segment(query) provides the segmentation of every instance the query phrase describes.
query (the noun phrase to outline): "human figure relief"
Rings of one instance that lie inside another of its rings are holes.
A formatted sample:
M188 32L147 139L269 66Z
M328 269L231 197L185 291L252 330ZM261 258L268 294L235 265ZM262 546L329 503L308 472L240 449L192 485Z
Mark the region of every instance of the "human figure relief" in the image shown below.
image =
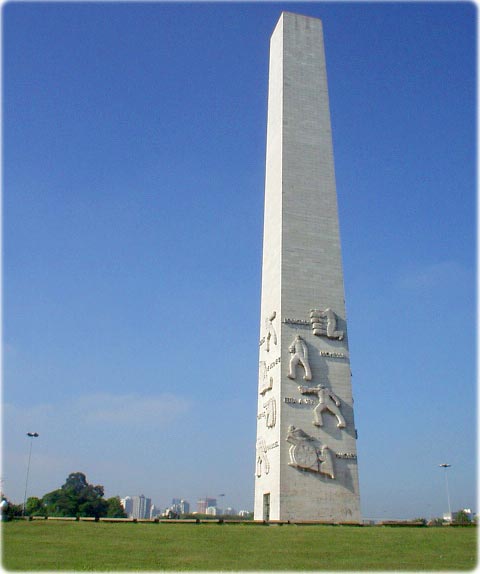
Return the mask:
M339 409L341 404L340 400L333 392L323 385L317 385L319 386L308 388L310 387L300 386L298 388L302 394L313 394L317 395L319 401L317 405L314 409L314 418L315 416L314 424L317 426L323 426L322 414L324 411L328 411L336 417L338 421L337 428L345 428L346 425L345 420Z
M261 386L259 394L264 395L267 391L272 389L273 385L273 377L268 377L268 371L267 366L265 361L259 361L259 367L261 379Z
M314 335L321 336L326 336L329 338L333 338L343 340L344 336L344 331L340 330L337 330L337 316L329 307L323 311L321 310L311 310L310 315L310 321Z
M269 428L273 428L276 423L276 403L275 398L271 397L263 406L265 414L266 426Z
M286 440L292 445L289 450L290 462L287 464L294 467L326 475L333 479L335 478L333 468L333 460L329 448L325 445L320 449L316 448L313 443L314 439L300 428L290 425L288 429Z
M256 472L256 476L259 477L263 474L262 473L268 474L270 469L270 464L268 460L267 454L267 450L265 442L263 438L257 440L257 449Z
M292 355L289 366L289 372L287 376L291 379L296 379L296 368L299 363L302 365L305 371L304 380L312 380L312 375L308 359L308 349L306 344L302 338L298 334L288 349Z
M259 366L262 378L261 388L259 392L262 396L266 394L265 393L273 388L273 376L269 376L267 366L265 361L260 361Z
M269 352L270 348L270 339L274 338L273 339L273 343L277 346L277 336L276 331L273 325L273 321L276 317L276 311L273 311L273 313L265 319L265 324L267 333L266 338L266 351Z

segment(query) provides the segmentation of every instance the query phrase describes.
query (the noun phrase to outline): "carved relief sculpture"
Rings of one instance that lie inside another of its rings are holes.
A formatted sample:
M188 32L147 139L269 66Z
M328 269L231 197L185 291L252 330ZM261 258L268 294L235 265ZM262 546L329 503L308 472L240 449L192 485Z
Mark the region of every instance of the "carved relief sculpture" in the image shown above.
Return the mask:
M269 352L270 348L270 339L274 338L273 339L273 343L277 346L277 336L276 331L273 325L273 321L276 317L276 310L271 315L267 317L265 321L266 327L266 351Z
M272 397L263 405L265 412L266 426L269 428L273 428L276 423L276 400Z
M340 399L329 389L322 385L310 388L309 387L299 386L298 388L302 394L313 394L317 395L319 401L317 405L314 409L314 425L319 426L323 426L322 413L328 411L336 417L338 422L337 427L340 428L345 428L346 425L345 420L339 408L341 404Z
M259 477L263 474L262 473L268 474L270 470L270 464L268 460L267 454L267 450L265 442L263 438L257 440L257 449L256 472L256 476Z
M298 334L288 349L292 355L289 366L289 372L287 376L291 379L296 379L296 368L299 363L302 365L305 371L304 380L312 380L312 376L308 358L308 349L306 344L302 338Z
M260 370L262 374L262 386L260 390L259 394L264 395L267 391L272 389L273 385L273 376L268 377L268 371L267 366L265 361L260 361L259 366Z
M313 438L301 429L291 425L288 428L286 440L292 445L289 450L290 461L288 464L294 467L327 475L334 480L333 460L329 448L325 445L320 449L315 447Z
M333 464L333 457L329 448L326 444L321 449L319 454L320 466L320 472L328 476L332 479L335 479Z
M323 311L321 310L311 310L310 315L310 321L312 326L313 334L319 336L326 336L329 338L333 338L343 340L344 336L344 331L340 330L337 330L337 316L329 307Z
M265 380L265 384L262 388L260 392L261 395L265 395L265 393L273 388L273 378L274 377L270 376L267 383Z

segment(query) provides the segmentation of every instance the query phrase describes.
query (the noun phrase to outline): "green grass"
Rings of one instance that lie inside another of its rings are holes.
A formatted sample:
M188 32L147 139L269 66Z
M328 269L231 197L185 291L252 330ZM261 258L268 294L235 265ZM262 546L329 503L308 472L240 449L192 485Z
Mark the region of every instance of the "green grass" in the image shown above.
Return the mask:
M228 524L95 523L39 521L2 523L3 545L3 567L9 570L121 570L315 570L472 570L476 563L476 528L445 528L325 526L299 526L291 525L275 526Z

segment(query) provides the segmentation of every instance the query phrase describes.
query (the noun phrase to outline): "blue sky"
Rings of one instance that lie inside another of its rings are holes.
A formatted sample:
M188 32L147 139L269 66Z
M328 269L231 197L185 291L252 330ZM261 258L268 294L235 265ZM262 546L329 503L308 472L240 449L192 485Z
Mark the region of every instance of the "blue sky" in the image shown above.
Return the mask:
M9 3L3 5L3 489L9 498L22 502L28 451L27 431L36 430L28 493L39 496L61 485L70 472L83 471L91 483L104 484L107 496L145 494L161 507L177 496L191 501L225 492L225 504L252 510L253 500L269 37L283 9L323 19L324 26L356 418L362 511L365 518L402 518L440 515L447 510L444 476L437 464L448 461L452 507L476 507L476 251L476 8L469 3L309 3L184 3L114 4Z

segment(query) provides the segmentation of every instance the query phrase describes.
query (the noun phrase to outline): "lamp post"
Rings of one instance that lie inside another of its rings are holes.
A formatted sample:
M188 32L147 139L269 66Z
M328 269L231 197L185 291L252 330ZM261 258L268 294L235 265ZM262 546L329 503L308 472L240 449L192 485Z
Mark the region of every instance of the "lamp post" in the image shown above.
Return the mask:
M27 468L25 487L24 497L23 510L22 515L25 516L26 509L27 491L29 473L31 457L33 438L36 438L40 435L36 432L27 432L27 436L31 439L30 441L29 454Z
M439 464L439 466L445 469L445 478L447 497L450 519L452 522L453 518L451 511L451 508L449 490L448 480L447 473L447 469L451 467L451 465L446 463Z

